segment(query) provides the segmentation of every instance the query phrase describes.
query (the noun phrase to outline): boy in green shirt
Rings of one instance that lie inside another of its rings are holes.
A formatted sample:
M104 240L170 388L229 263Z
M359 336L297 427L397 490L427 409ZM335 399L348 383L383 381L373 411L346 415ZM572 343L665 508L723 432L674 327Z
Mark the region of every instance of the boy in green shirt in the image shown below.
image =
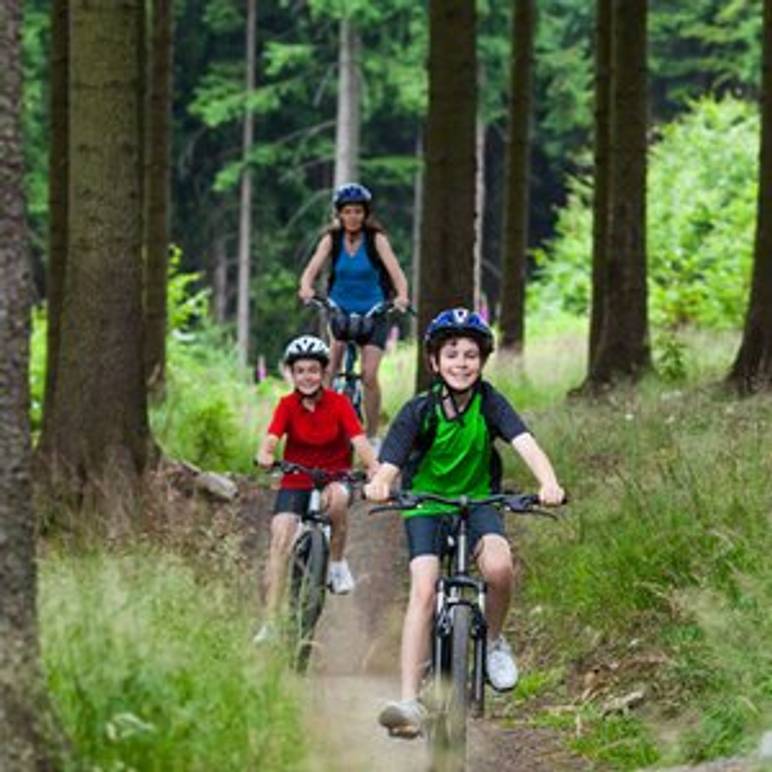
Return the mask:
M497 437L512 445L538 480L541 503L558 506L565 498L549 460L506 399L480 376L493 347L493 334L485 321L476 313L458 308L441 312L428 326L423 342L436 382L430 391L413 398L401 410L387 434L380 455L381 467L364 490L368 500L386 501L401 471L405 489L449 496L485 497L500 488L501 463L493 443ZM425 505L408 513L405 523L410 554L410 595L403 626L401 657L401 700L387 705L379 716L379 722L395 735L411 738L421 733L425 710L417 699L423 668L429 654L430 631L440 564L442 505ZM486 606L488 638L486 669L489 682L498 691L513 689L519 676L510 648L501 633L509 605L514 575L513 560L500 513L494 507L479 507L470 515L470 547L488 587Z

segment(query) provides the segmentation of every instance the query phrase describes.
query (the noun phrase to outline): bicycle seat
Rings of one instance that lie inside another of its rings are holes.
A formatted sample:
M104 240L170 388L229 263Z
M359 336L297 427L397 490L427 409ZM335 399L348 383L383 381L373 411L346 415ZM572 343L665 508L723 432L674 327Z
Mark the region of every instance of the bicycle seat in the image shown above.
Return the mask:
M338 309L333 312L330 317L330 327L332 334L337 340L346 341L353 341L360 345L365 345L370 341L375 327L375 317L358 314L348 314Z

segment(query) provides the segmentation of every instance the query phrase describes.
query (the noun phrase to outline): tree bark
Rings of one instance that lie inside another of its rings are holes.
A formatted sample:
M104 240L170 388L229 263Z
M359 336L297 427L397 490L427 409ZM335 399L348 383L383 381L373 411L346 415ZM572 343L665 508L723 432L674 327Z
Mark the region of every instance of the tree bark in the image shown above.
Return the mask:
M413 296L419 291L421 270L421 233L423 213L424 168L423 161L423 136L420 126L416 136L415 154L417 163L417 168L414 180L413 213L413 218L411 238L412 242L412 264L411 285ZM414 338L418 339L419 333L417 316L411 316L411 332Z
M215 321L219 324L224 324L227 319L228 281L228 261L225 235L218 234L213 237L212 245L214 266L213 273L213 308Z
M358 180L361 124L361 41L358 31L349 18L343 18L340 23L338 90L336 130L336 148L334 178L335 187L344 183Z
M425 148L425 182L421 248L421 272L419 298L419 329L424 330L434 315L444 308L472 305L474 284L475 128L476 124L477 74L475 44L475 0L429 0L429 101ZM428 383L429 376L419 345L417 385L420 389Z
M28 376L31 286L26 240L20 107L22 94L21 39L21 3L16 0L0 0L0 426L0 660L0 769L19 771L44 769L46 762L41 730L42 684L39 672L36 611L35 523L31 504L29 402Z
M772 0L765 0L763 10L763 35L761 109L761 136L759 160L759 178L753 271L749 304L746 314L742 341L729 375L729 380L741 393L748 394L759 390L772 388Z
M145 246L144 311L145 337L145 379L152 391L162 392L165 379L167 312L166 301L170 228L171 100L172 96L173 26L172 0L153 0L151 22L150 71L146 117L147 135L146 143L144 241Z
M243 168L241 181L239 232L237 316L237 344L241 365L247 365L249 350L250 308L251 226L252 188L252 173L249 157L254 140L254 121L251 107L246 103L243 131ZM247 8L246 55L246 95L249 100L255 87L256 53L256 32L257 4L256 0L248 0Z
M94 4L85 0L70 2L70 69L68 259L52 415L47 428L51 479L58 492L71 494L70 503L78 507L110 503L108 509L118 516L134 505L136 486L147 464L150 445L142 358L141 231L138 113L139 81L137 49L139 36L137 0L111 4Z
M479 311L482 305L482 270L485 202L485 152L487 127L482 115L478 113L476 124L476 164L475 187L475 224L474 265L473 269L474 279L473 302L474 309Z
M589 361L592 362L597 350L601 330L603 326L604 296L603 291L608 247L609 189L610 98L611 68L611 30L612 0L596 0L595 57L594 154L593 241L592 252L591 315L589 342Z
M513 6L511 88L509 111L509 131L506 168L504 219L504 251L502 260L501 327L501 348L514 353L521 351L524 344L525 326L525 295L528 237L530 158L530 124L531 120L533 55L536 20L535 0L515 0Z
M47 436L47 425L53 414L53 396L56 386L56 382L62 308L67 259L68 177L68 70L69 24L67 0L53 0L51 8L50 97L50 130L51 138L49 152L49 242L46 290L47 302L47 353L43 419L43 437Z
M646 142L647 118L646 28L647 0L613 0L612 35L612 53L610 187L609 249L605 268L603 325L595 357L590 364L589 382L594 386L609 383L621 377L637 379L650 364L648 329L646 273Z

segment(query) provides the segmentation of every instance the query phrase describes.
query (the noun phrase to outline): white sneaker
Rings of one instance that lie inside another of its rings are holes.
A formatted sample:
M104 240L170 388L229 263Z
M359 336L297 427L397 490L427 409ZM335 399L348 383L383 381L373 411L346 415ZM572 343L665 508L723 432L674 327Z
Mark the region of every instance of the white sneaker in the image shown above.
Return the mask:
M426 708L416 699L387 703L380 713L378 719L379 723L387 729L390 736L395 736L407 739L413 739L422 733L427 713Z
M352 591L355 586L355 581L346 560L337 561L331 561L328 573L328 585L332 593L337 594L346 594Z
M270 622L265 622L261 627L253 639L253 645L260 646L272 643L278 640L278 630L274 624Z
M488 680L492 687L498 691L508 691L514 688L518 679L518 670L509 645L501 634L495 641L489 640L487 645L486 668Z

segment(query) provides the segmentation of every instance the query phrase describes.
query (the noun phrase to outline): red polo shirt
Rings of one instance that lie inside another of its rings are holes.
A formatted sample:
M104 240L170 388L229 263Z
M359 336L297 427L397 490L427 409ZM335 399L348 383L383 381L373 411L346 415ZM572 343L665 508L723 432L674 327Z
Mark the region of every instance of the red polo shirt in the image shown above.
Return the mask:
M351 439L364 433L362 426L350 402L345 396L324 388L312 411L303 405L301 395L296 391L282 398L278 403L267 432L280 438L286 434L286 440L283 457L287 461L334 471L350 470L352 462ZM288 474L283 476L281 483L282 489L308 489L314 487L310 477L302 474Z

